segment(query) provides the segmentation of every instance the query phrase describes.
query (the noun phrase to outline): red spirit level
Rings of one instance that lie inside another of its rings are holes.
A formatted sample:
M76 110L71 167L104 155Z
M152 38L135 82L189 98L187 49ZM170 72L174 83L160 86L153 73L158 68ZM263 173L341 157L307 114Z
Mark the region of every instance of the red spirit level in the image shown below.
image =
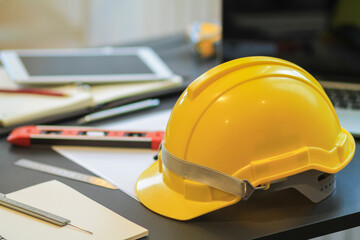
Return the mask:
M147 148L157 150L164 136L164 131L147 132L139 131L130 131L110 130L87 127L65 126L23 126L13 130L7 139L8 142L18 146L28 147L34 144L49 145L98 146L129 148Z

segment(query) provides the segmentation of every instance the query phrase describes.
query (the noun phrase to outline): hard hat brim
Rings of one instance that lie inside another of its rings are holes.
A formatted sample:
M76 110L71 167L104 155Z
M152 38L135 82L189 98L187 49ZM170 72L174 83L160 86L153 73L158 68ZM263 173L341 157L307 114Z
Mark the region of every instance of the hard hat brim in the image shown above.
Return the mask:
M229 201L209 201L203 202L186 199L182 194L175 191L170 188L164 183L162 174L159 171L159 161L157 161L143 172L139 177L136 184L136 192L139 199L147 208L161 215L179 220L188 220L225 207L236 203L241 200L238 196Z

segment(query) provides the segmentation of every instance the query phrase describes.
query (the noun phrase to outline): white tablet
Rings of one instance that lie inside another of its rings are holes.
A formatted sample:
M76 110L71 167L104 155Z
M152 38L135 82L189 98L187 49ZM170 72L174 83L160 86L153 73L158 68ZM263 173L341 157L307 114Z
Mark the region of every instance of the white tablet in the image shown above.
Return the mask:
M169 78L174 74L152 49L147 47L138 47L112 48L75 49L43 49L21 50L5 50L0 52L0 57L6 70L14 81L21 84L60 84L73 82L92 83L107 83L122 82L141 81L160 80Z

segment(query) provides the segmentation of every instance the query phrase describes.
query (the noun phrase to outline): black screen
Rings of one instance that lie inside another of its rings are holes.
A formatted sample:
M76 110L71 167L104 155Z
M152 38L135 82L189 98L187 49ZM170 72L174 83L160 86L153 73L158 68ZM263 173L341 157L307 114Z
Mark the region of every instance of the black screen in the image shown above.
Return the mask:
M246 56L272 56L281 58L295 63L302 67L321 80L328 80L352 82L360 82L360 1L332 0L315 0L311 1L295 0L259 0L245 1L223 0L223 61L229 60Z
M124 74L152 74L153 72L143 62L139 57L126 55L124 56L114 55L116 56L107 55L105 56L21 56L20 58L24 65L30 76L50 76L73 75L101 75Z

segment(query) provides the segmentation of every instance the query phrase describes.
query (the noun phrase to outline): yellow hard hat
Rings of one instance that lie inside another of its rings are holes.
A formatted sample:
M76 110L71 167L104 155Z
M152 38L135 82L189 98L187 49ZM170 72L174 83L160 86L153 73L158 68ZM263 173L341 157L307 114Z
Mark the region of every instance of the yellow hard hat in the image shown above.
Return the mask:
M335 111L329 99L320 85L310 74L295 64L280 59L268 57L247 57L224 63L206 72L193 82L182 94L175 105L169 119L158 160L139 176L136 187L137 196L144 205L155 212L168 217L180 220L188 220L249 198L254 190L262 189L270 191L293 187L314 202L321 201L333 192L335 183L334 174L346 166L354 155L355 143L351 134L341 127Z

